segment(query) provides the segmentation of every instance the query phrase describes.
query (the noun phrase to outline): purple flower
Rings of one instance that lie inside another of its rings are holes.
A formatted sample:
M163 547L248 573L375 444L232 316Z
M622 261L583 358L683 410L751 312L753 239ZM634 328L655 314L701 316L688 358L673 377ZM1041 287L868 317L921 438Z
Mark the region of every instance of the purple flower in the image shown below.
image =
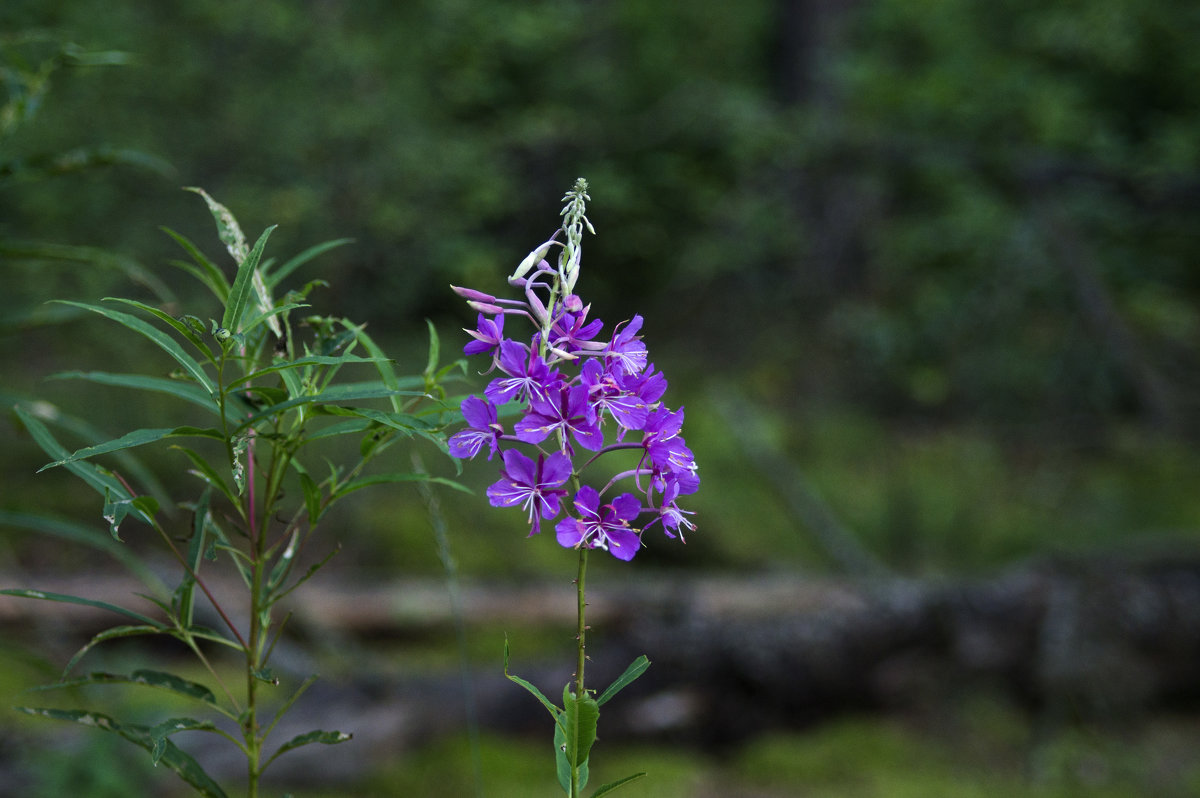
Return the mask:
M564 309L556 318L550 332L550 344L553 349L569 353L573 353L588 349L600 349L604 345L591 342L603 327L603 322L598 319L588 322L587 315L590 310L590 305L584 306L576 296L571 294L568 298L574 297L574 301L564 302Z
M614 372L624 374L639 374L646 368L648 355L646 346L641 342L641 337L636 335L643 323L643 319L640 314L634 316L630 322L623 328L615 332L611 341L604 351L606 358L615 363Z
M584 485L575 495L574 504L580 518L569 517L556 524L556 534L558 542L565 547L572 548L583 546L589 548L602 548L622 561L629 561L634 557L641 544L638 532L630 527L629 522L635 520L641 511L641 504L635 496L626 492L618 496L609 504L601 505L599 495L595 489Z
M478 316L477 327L475 331L463 329L475 339L467 344L463 351L467 355L490 353L500 346L503 336L504 315L498 315L493 319L481 313Z
M498 448L499 436L504 433L502 426L498 423L496 407L490 402L473 395L464 400L461 407L462 414L469 426L451 436L448 442L449 451L452 456L464 459L471 459L478 454L484 443L489 445L488 461L492 459Z
M509 376L496 378L486 387L485 394L495 404L500 405L515 398L527 397L533 400L546 400L547 391L559 382L558 372L552 372L537 351L538 339L535 335L533 347L528 348L508 338L500 342L499 369Z
M531 527L530 536L539 533L541 519L552 519L559 514L561 498L569 492L561 487L572 474L572 461L559 451L549 455L539 454L536 462L515 449L503 451L504 466L501 470L502 479L487 488L490 505L497 507L521 505L526 509Z
M553 433L558 433L566 451L573 453L568 438L569 432L581 446L592 451L599 451L604 443L595 412L588 401L588 392L585 386L577 384L566 388L553 388L549 390L546 401L532 400L528 414L514 425L514 432L519 440L529 443L539 443Z
M581 371L581 384L587 388L591 405L597 412L607 411L618 424L625 429L641 429L646 422L648 409L641 396L626 389L619 378L611 373L596 359L589 359Z
M686 515L693 515L694 511L684 511L675 503L681 491L681 484L676 480L669 480L664 490L658 516L647 528L655 523L662 522L664 532L667 536L673 538L677 536L669 530L674 530L682 541L683 535L681 527L685 527L688 531L692 531L696 528L694 523L686 519Z

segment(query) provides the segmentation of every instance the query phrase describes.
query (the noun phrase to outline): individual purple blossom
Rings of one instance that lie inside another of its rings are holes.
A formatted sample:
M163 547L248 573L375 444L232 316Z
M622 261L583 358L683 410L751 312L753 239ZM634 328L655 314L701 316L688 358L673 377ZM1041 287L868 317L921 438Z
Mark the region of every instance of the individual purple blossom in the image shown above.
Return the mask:
M648 412L646 402L635 392L631 392L624 387L619 376L614 375L597 359L590 359L584 365L580 376L581 384L587 388L590 402L597 412L606 411L624 430L640 430L645 424Z
M544 400L548 398L548 390L556 386L560 380L557 372L552 372L537 350L538 336L534 337L534 346L528 347L507 338L500 342L500 352L497 360L498 368L508 376L495 378L485 389L485 394L494 404L501 405L508 401L527 397L531 400Z
M663 530L668 537L675 538L677 534L683 541L683 533L681 527L685 527L688 531L692 531L697 527L685 517L695 512L683 510L677 505L676 501L681 491L681 485L678 480L672 479L667 482L663 492L658 516L648 524L647 529L655 523L662 522Z
M478 318L476 331L463 329L475 339L465 345L463 350L466 355L493 353L502 343L503 337L504 315L497 315L494 319L480 313Z
M640 374L646 367L648 354L647 349L640 337L636 335L644 321L640 314L635 316L624 327L614 332L613 338L604 351L604 356L616 365L613 371L624 374Z
M502 478L487 489L490 505L497 507L521 505L526 509L531 527L530 536L540 533L541 519L552 519L559 514L561 497L566 496L568 491L561 487L573 473L570 459L560 452L551 453L548 457L540 452L536 461L515 449L507 449L502 456L504 465L501 471Z
M539 443L552 434L557 433L565 450L573 454L568 435L572 436L581 446L592 451L600 451L604 442L596 414L588 399L588 392L585 386L577 384L567 387L557 387L550 389L545 400L532 400L526 416L515 424L514 431L517 438L527 443Z
M604 345L591 341L603 329L603 322L598 319L587 321L590 305L584 306L575 295L568 295L568 300L574 297L575 301L565 302L562 311L556 318L550 330L548 342L552 349L570 354L585 351L602 349Z
M489 446L488 460L490 461L498 450L499 439L503 432L502 426L498 423L497 408L490 401L471 395L462 402L461 411L469 426L454 434L448 441L449 452L452 456L464 459L471 459L476 456L485 443Z
M574 505L579 517L568 517L556 524L556 537L561 546L572 548L581 547L605 549L617 559L628 561L634 557L641 544L638 532L630 526L630 522L636 520L641 511L641 504L635 496L629 493L620 494L611 503L602 505L596 489L583 485L575 495Z

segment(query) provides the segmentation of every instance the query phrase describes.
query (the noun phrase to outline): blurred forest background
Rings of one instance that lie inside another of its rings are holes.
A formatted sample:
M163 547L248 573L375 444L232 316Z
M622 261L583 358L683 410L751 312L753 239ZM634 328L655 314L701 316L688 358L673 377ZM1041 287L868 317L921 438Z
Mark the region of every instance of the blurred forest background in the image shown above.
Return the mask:
M878 596L881 585L987 586L1005 597L1004 574L1057 573L1103 585L1140 573L1163 632L1135 650L1147 670L1169 655L1172 677L1122 701L1124 661L1097 675L1081 662L1092 649L1067 646L1071 666L1046 662L1036 643L1015 646L1012 668L1035 679L905 678L903 690L862 689L874 699L794 712L724 738L692 729L631 742L630 766L651 771L647 795L1192 795L1200 789L1196 593L1200 530L1200 5L1154 0L977 3L970 0L692 0L524 0L176 2L6 0L0 8L0 342L0 393L6 406L40 397L112 434L168 418L169 406L130 405L126 395L46 379L58 370L121 368L146 353L120 332L45 301L130 294L212 316L164 261L180 256L164 225L219 254L210 216L184 185L203 187L235 213L250 237L277 223L270 250L283 257L330 238L353 238L306 267L302 277L331 283L311 298L317 311L363 320L386 351L424 363L426 317L434 322L450 358L473 321L449 283L500 293L516 262L558 226L559 198L579 175L592 185L580 293L609 324L642 312L652 361L666 373L704 480L692 503L700 527L683 546L654 542L631 567L598 566L592 584L754 584L795 578ZM436 585L442 568L416 491L378 490L338 518L343 553L319 583ZM567 584L571 567L550 539L525 540L518 518L485 505L491 467L474 462L462 474L477 496L445 503L451 545L466 585ZM128 795L175 788L131 747L129 770L111 768L111 741L85 738L90 766L31 775L54 756L30 753L28 739L53 728L0 718L0 765L29 760L22 795ZM0 512L49 512L103 526L96 498L55 472L33 476L46 457L15 423L0 428ZM466 745L460 729L423 748L364 765L354 795L464 794ZM335 656L339 643L303 641L334 685L354 681L370 661L383 674L454 672L453 643L428 630L357 640L355 663ZM52 629L8 626L0 643L2 702L59 669L77 642ZM11 523L0 532L0 574L34 588L45 575L96 571L94 558ZM529 794L546 741L484 735L488 795ZM1106 681L1085 707L1048 691L1047 668ZM1145 633L1121 597L1093 607L1107 635ZM495 673L503 629L471 628L473 664ZM571 649L565 630L549 625L527 631L548 662ZM178 456L146 453L168 487L184 478ZM452 477L453 464L427 451L427 466ZM774 701L741 685L743 701Z

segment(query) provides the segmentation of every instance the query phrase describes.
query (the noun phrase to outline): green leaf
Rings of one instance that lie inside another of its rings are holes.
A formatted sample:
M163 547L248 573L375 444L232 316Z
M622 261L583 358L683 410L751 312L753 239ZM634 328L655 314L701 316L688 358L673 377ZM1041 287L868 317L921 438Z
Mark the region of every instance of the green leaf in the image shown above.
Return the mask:
M202 386L210 393L215 393L216 386L200 364L183 350L181 346L167 334L143 320L130 314L104 307L71 301L54 300L60 304L77 307L94 312L119 323L149 339L174 359Z
M25 707L16 708L27 714L71 722L116 733L153 754L156 744L147 727L121 724L109 716L88 711ZM205 798L229 798L219 785L209 777L194 759L167 740L159 757L159 762L173 771Z
M197 248L193 243L183 236L164 226L161 230L180 244L196 262L196 266L172 259L169 263L190 273L211 290L218 300L224 304L227 300L230 287L222 271Z
M129 498L129 493L123 485L107 471L92 463L80 462L68 462L65 467L89 485L108 501L110 496L115 495ZM64 458L69 457L67 450L58 442L41 421L23 407L18 406L13 409L22 423L42 449L52 457ZM153 520L146 516L145 521L150 524Z
M217 726L210 721L203 721L190 718L171 718L156 725L147 730L147 735L150 739L153 764L157 766L167 750L167 737L181 731L217 731Z
M598 702L585 692L584 696L577 696L572 693L569 684L564 687L563 694L565 722L565 734L567 746L566 754L568 761L583 764L589 757L591 748L596 738L599 712Z
M207 686L180 678L169 673L150 670L138 670L128 675L103 672L93 672L79 678L36 687L32 691L44 691L102 684L119 684L140 685L160 689L210 705L217 706L215 695Z
M191 449L180 445L173 445L171 448L181 451L190 459L195 468L192 473L211 486L221 492L240 513L241 506L233 490L208 461Z
M341 323L349 330L353 331L358 341L376 362L381 382L389 389L396 392L400 392L401 386L393 367L393 361L387 358L382 350L365 331L365 325L353 325L348 321L342 318ZM393 410L399 412L403 406L398 394L391 398Z
M101 384L167 394L204 408L216 415L219 411L219 405L208 391L191 382L159 377L154 377L137 374L124 374L95 371L68 371L51 375L49 379L76 379ZM232 420L244 414L248 410L238 397L231 395L226 407L226 417Z
M321 516L321 490L317 484L306 471L298 469L300 482L305 502L309 525L314 526Z
M198 194L204 199L216 223L219 237L236 263L240 265L246 260L248 251L245 237L233 214L223 205L211 197L204 189L197 187L185 187L184 190ZM229 328L229 323L222 325Z
M215 359L213 353L194 328L182 321L158 309L135 300L117 297L119 298L108 298L108 301L121 302L137 308L153 316L168 325L197 348L204 356L207 361L215 365Z
M272 417L286 410L305 405L318 405L336 402L389 397L396 393L375 383L371 383L366 388L356 384L336 386L315 394L299 396L263 409L243 421L234 432L239 432L263 419Z
M301 265L331 249L353 242L352 238L342 238L321 243L310 247L290 259L275 270L264 269L264 280L268 286L274 288Z
M281 361L247 375L228 384L230 389L270 374L292 369L318 365L340 365L354 363L376 363L377 359L373 357L361 357L352 355L330 356L323 356L311 355L288 361Z
M266 229L247 256L240 263L223 316L221 326L235 333L245 332L240 325L253 288L254 277L268 238L276 226L271 226Z
M216 429L185 426L172 428L139 429L113 440L78 450L66 457L43 466L38 472L112 452L148 444L171 437L205 437L223 441L225 437Z
M593 794L591 798L598 798L611 792L624 785L642 778L646 776L646 772L640 772L604 785L598 788Z
M113 612L135 620L142 624L154 627L161 630L167 628L162 624L142 614L109 603L63 594L26 589L2 589L0 594L87 606Z
M572 792L571 785L571 765L567 751L566 735L561 724L555 726L554 743L556 766L556 773L561 787L569 796ZM586 761L578 766L577 771L579 783L576 787L580 790L585 787L589 777L589 767Z
M60 678L65 679L79 662L92 648L101 643L110 640L136 636L142 636L166 633L165 627L155 625L122 625L105 630L97 634L74 654L65 667Z
M264 767L286 752L290 751L305 745L317 743L327 745L338 744L352 739L352 734L336 731L315 730L297 736L284 743L265 763Z
M616 679L609 687L604 690L597 700L597 705L603 705L625 687L635 680L648 669L650 662L646 655L641 655L631 663L621 676Z
M519 677L509 674L508 670L509 662L509 643L505 635L504 646L504 675L510 680L524 688L542 703L547 709L558 725L561 712L556 705L549 701L539 689L527 681Z
M427 364L424 373L423 372L427 384L434 381L434 377L440 357L440 340L433 324L431 320L426 319L430 340Z
M173 604L175 608L175 615L185 627L190 627L193 621L194 599L196 580L206 549L206 533L209 523L209 509L211 497L211 487L207 487L193 509L193 530L186 558L187 568L173 596Z

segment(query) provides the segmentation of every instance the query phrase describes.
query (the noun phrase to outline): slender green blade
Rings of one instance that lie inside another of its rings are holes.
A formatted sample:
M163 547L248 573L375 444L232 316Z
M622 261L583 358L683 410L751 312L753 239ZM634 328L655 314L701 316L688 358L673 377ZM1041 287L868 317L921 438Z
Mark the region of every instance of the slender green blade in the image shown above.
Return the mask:
M509 660L509 644L506 636L504 642L504 673L507 678L525 689L541 702L555 720L556 724L561 724L560 717L562 713L539 689L524 679L513 675L508 672Z
M207 361L215 364L214 355L202 338L197 334L196 330L186 324L182 321L157 308L135 300L123 298L107 298L108 301L120 302L137 308L153 316L166 324L191 343L202 353Z
M597 705L603 705L625 687L635 680L648 669L650 662L646 655L641 655L607 688L603 692L597 700Z
M292 369L321 365L339 365L355 363L376 363L377 359L373 357L363 357L352 355L330 356L319 356L313 355L299 358L289 361L282 361L260 369L229 383L228 387L232 389L239 385L248 383L267 375Z
M116 373L97 371L68 371L51 375L48 379L75 379L106 385L158 393L169 395L203 408L215 414L219 413L219 405L210 393L195 383L160 377L155 377L138 374ZM230 395L227 400L226 415L231 420L245 414L238 411L243 405L236 396Z
M107 504L114 497L132 498L125 487L107 471L90 462L67 462L65 467L104 497ZM43 450L52 457L65 458L70 457L68 452L53 436L42 422L23 407L17 406L14 410L26 429ZM153 520L147 515L142 515L143 520L150 524Z
M119 323L151 340L175 360L201 385L211 393L215 393L216 387L200 363L186 353L178 343L164 332L135 316L106 307L71 301L55 300L61 304L77 307L97 313Z
M18 707L19 711L32 715L71 722L115 733L154 754L155 740L147 727L123 724L106 715L80 710L69 710L27 707ZM195 760L168 740L159 756L159 762L173 771L205 798L228 798L225 792L200 766Z
M164 633L164 628L156 625L122 625L105 630L97 634L74 654L65 667L60 678L65 679L75 667L90 650L101 643L111 640L137 636L144 636Z
M110 603L64 594L27 589L2 589L0 594L72 604L106 610L133 619L141 624L161 629L166 629L164 625L144 615Z
M172 437L201 437L224 440L224 436L217 429L184 426L171 428L146 428L133 431L119 438L78 450L66 457L44 465L38 472L108 453L148 444Z
M159 228L177 242L195 260L196 266L172 259L169 263L188 272L194 276L203 284L210 289L217 299L223 303L227 300L230 288L229 284L221 270L210 260L187 238L166 227Z
M226 306L222 321L222 326L232 332L243 332L240 326L249 299L253 291L254 275L256 271L268 238L276 226L272 226L266 229L247 256L240 263Z
M209 209L217 226L219 238L224 244L236 263L240 264L247 258L247 248L245 236L232 213L223 205L210 196L204 189L197 187L185 187L184 190L198 194L203 198Z
M600 798L624 785L640 779L646 776L646 772L640 772L609 783L600 787L592 794L591 798Z
M287 752L306 745L313 744L335 745L352 739L352 734L336 731L315 730L294 737L286 742L270 757L267 764Z

